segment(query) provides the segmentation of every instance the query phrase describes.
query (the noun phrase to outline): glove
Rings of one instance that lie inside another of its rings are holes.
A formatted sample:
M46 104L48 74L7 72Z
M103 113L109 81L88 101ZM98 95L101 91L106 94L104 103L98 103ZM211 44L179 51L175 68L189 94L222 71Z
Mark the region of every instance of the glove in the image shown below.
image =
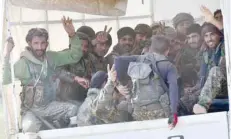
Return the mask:
M178 116L175 112L175 114L171 114L168 120L168 123L171 129L173 129L176 125L178 121Z

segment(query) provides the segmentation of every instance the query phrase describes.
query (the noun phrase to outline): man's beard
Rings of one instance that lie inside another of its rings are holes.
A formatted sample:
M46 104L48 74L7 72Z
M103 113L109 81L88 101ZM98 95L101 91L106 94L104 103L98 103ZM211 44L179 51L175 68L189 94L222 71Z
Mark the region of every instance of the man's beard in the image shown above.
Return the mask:
M191 43L189 44L191 48L196 49L200 47L199 44L200 43Z
M211 48L216 47L216 45L217 45L215 41L212 40L205 43Z
M37 50L31 49L33 55L37 58L39 58L44 57L46 50Z
M129 52L132 51L133 47L129 45L124 45L123 48L125 52Z

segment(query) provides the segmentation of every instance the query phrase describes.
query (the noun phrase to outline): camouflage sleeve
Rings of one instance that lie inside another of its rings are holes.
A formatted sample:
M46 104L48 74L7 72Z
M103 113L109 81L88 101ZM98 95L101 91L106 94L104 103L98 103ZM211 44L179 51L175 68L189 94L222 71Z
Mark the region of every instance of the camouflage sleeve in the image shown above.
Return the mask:
M105 121L109 121L108 120L111 114L115 109L114 110L113 98L114 86L113 82L109 80L106 84L104 88L100 91L100 93L96 99L95 99L93 104L92 107L92 108L94 112L93 112L96 116Z
M57 67L69 64L78 62L82 57L81 41L76 34L74 37L70 38L70 45L71 45L70 49L69 49L65 51L56 52L52 51L48 51L47 53L48 57L50 60L49 62L55 67Z
M213 67L210 71L207 79L204 86L201 91L199 98L198 104L202 105L203 106L208 109L210 105L211 104L213 99L221 92L221 86L222 88L221 82L222 84L221 80L225 78L221 71L219 67Z
M98 92L93 93L95 94L88 95L86 99L85 99L83 103L80 107L77 115L77 125L80 126L85 126L92 125L91 121L90 121L92 114L91 109L92 111L92 103L94 102L95 98L96 97Z

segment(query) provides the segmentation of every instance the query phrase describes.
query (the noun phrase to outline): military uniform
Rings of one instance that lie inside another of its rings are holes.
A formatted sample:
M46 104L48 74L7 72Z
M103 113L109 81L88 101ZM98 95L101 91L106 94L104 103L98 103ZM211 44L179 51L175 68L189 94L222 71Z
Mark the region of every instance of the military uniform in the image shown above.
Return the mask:
M103 57L99 57L95 55L97 54L91 53L89 55L89 60L90 58L94 66L93 74L94 73L96 73L98 71L103 71L107 72L107 64L109 64L108 58L106 57L107 58Z
M72 77L73 80L75 76L78 76L90 80L93 72L95 72L95 69L92 60L89 58L81 58L81 59L78 63L62 66L64 67L60 67L62 71L62 73L65 74L61 77L67 78L68 75ZM83 102L86 97L87 93L87 89L83 88L82 86L77 83L73 81L70 81L68 82L62 78L60 79L59 94L59 98L63 101L75 100L81 102ZM63 73L64 71L69 72L67 73ZM66 93L63 93L64 92Z
M221 98L227 98L228 94L227 87L227 82L226 78L222 72L220 67L213 67L210 71L208 77L204 86L200 94L198 104L205 107L208 110L214 98L215 99L216 97Z
M200 67L201 56L202 57L199 50L197 49L192 48L188 46L186 46L180 50L179 55L180 55L177 61L175 61L178 68L178 71L182 79L182 82L189 87L195 86L197 81L198 81L198 74Z
M77 125L80 126L87 126L91 125L104 124L104 122L99 118L95 117L92 113L92 107L93 103L99 94L100 93L100 89L95 88L91 88L88 90L87 97L84 101L82 105L80 106L77 117Z
M63 103L55 101L56 99L56 91L57 87L55 82L57 77L55 70L56 67L72 63L79 61L82 56L81 43L76 35L72 38L70 38L71 46L72 46L70 50L63 52L54 52L50 51L46 52L46 57L43 62L34 57L34 56L28 47L21 55L21 58L14 64L15 77L19 79L23 87L23 90L21 94L22 108L22 119L23 119L22 123L24 132L37 132L43 129L41 126L42 122L38 120L37 115L43 118L52 122L55 120L65 119L63 120L68 123L70 117L76 116L78 110L76 106L68 103ZM9 84L11 81L11 75L10 71L9 57L5 59L5 62L3 80L3 84ZM34 111L35 113L31 112Z
M218 66L220 60L222 55L225 55L223 54L222 54L224 50L223 51L224 47L222 42L217 46L216 50L209 50L207 49L203 50L202 55L202 60L200 70L200 82L196 85L197 89L195 92L189 94L189 93L184 94L184 95L181 99L184 104L188 109L191 113L193 109L193 107L198 101L198 98L202 90L201 90L204 86L205 82L207 81L208 75L209 74L211 69L214 67Z
M77 118L77 122L78 126L95 125L97 124L110 123L122 122L129 121L129 115L128 111L132 112L131 111L131 107L129 107L129 103L126 101L119 101L117 104L116 101L113 97L113 95L115 92L114 88L114 84L110 81L109 80L103 89L91 88L90 88L88 92L88 96L80 108L78 114Z

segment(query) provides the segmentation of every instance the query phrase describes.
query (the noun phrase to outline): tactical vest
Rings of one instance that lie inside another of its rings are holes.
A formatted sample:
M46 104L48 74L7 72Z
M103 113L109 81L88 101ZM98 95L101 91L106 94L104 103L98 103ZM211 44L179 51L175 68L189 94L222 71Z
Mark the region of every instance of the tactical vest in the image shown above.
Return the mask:
M158 61L167 61L166 57L163 56L158 54L150 54L148 55L140 56L140 58L138 58L137 62L131 62L129 65L128 70L128 74L131 78L133 83L132 97L132 101L134 112L132 113L136 116L133 118L137 119L146 120L155 119L155 113L154 111L164 110L165 112L159 117L165 118L163 117L167 117L170 111L169 104L169 100L168 95L164 90L159 79L159 75L152 69L151 62L150 58L155 58L157 62Z
M34 108L38 108L46 106L51 102L55 100L56 98L56 86L55 82L56 77L54 73L54 69L53 71L47 62L47 66L43 67L48 69L46 69L46 74L42 69L42 65L39 65L32 62L25 58L23 58L26 62L29 70L31 79L30 80L28 84L22 84L23 88L21 95L22 107L22 109Z

